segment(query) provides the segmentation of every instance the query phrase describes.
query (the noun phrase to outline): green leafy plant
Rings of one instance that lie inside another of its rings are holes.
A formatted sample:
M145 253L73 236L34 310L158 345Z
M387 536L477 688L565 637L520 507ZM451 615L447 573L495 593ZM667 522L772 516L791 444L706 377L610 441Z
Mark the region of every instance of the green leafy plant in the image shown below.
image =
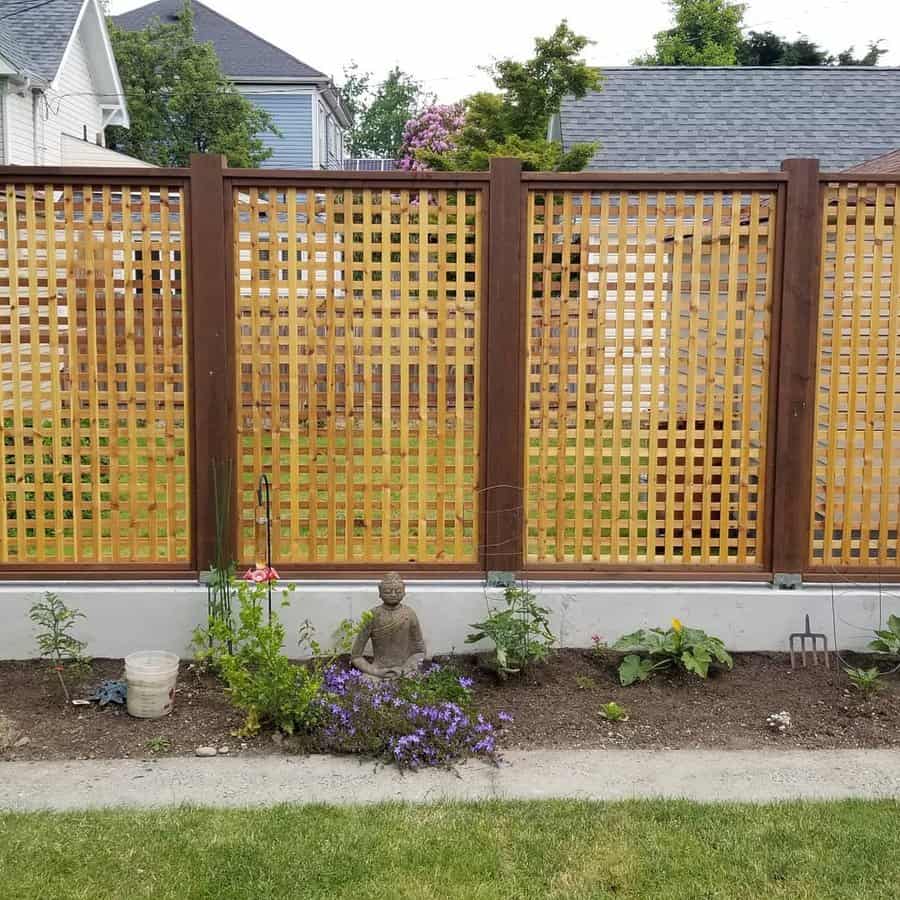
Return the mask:
M80 618L85 618L84 614L77 609L69 608L55 592L45 592L41 600L32 605L29 612L29 617L39 629L36 634L39 656L51 660L67 703L71 700L65 676L67 670L81 676L90 668L90 660L85 654L87 643L76 638L72 633L75 622Z
M576 676L575 681L577 687L581 690L587 691L596 689L597 685L595 680L589 676L583 676Z
M122 680L104 680L99 685L94 692L88 699L98 703L100 707L105 707L111 703L117 705L125 705L127 698L127 683Z
M148 740L145 745L148 752L155 754L164 753L170 751L170 742L168 738L162 736L158 736Z
M403 676L395 680L394 685L397 696L409 702L420 705L438 705L444 703L453 703L464 709L470 708L472 703L472 688L474 683L471 677L461 676L453 664L441 665L433 662L424 672Z
M900 617L893 615L889 615L887 623L887 629L875 631L877 638L869 643L869 648L874 651L896 656L900 655Z
M881 680L881 673L877 667L866 668L845 666L844 671L847 675L854 688L862 694L864 699L867 701L882 687Z
M220 619L210 619L207 629L199 629L196 637L202 646L208 647L207 653L226 684L232 703L247 715L239 735L252 736L264 725L270 725L288 734L312 725L316 714L314 701L321 690L321 675L317 669L295 665L283 652L285 629L274 610L270 622L265 612L267 584L238 579L234 585L238 607L236 625ZM282 591L282 606L288 606L293 584ZM233 652L228 652L229 642Z
M613 701L611 701L600 707L599 715L604 719L611 722L628 721L629 717L626 709Z
M318 640L316 636L316 629L308 619L301 623L298 632L298 645L303 649L307 650L317 666L327 665L333 662L339 656L349 654L354 640L361 630L371 621L373 614L371 610L365 610L358 620L351 618L344 618L338 625L333 634L333 642L330 650L325 648Z
M538 605L533 594L525 588L515 585L509 585L504 592L505 607L491 609L486 620L469 626L477 630L467 636L466 643L475 643L487 638L494 643L496 666L501 677L518 672L529 665L546 659L556 639L549 627L549 610Z
M673 666L706 679L711 664L718 663L732 669L733 660L720 639L707 635L703 630L684 627L678 619L673 619L671 627L665 631L661 629L643 629L623 636L613 645L613 649L627 652L618 669L621 685L628 685L649 679L656 671Z

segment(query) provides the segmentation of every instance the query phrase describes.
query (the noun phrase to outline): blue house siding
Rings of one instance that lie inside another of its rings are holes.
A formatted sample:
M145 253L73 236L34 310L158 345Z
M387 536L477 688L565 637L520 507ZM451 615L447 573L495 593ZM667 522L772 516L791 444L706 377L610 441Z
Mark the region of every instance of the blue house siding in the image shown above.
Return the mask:
M269 113L282 135L278 136L268 133L260 136L266 145L273 149L273 155L261 165L265 168L313 168L312 117L312 96L308 94L268 94L248 92L245 96L255 104Z

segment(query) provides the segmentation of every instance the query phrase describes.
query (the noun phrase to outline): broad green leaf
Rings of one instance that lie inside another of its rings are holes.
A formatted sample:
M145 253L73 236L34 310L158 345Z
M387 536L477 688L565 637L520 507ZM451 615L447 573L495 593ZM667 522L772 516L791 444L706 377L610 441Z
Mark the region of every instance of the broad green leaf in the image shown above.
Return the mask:
M625 657L622 661L619 668L620 683L624 686L632 685L635 681L644 681L648 679L656 667L650 659L642 658L634 654Z

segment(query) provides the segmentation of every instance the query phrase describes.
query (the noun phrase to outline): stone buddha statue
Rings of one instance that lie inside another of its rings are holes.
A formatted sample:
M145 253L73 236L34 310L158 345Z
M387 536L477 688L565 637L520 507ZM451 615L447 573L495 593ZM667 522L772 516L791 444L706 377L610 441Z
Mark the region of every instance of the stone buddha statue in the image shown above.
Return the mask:
M416 613L408 607L401 605L405 595L405 585L397 572L388 572L379 584L379 594L382 604L372 610L372 616L356 637L351 650L351 660L354 667L373 679L391 679L415 671L425 658L425 643ZM363 654L370 640L372 645L373 660L369 662Z

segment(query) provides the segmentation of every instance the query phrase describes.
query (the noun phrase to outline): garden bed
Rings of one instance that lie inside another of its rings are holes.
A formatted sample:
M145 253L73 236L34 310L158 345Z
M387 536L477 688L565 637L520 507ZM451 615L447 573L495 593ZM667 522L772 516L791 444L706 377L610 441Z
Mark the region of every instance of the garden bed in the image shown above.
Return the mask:
M529 675L500 682L471 658L456 659L460 673L474 677L474 703L490 719L503 710L515 720L500 734L500 746L523 748L582 748L611 747L643 749L684 748L752 749L757 748L814 749L900 747L900 681L897 676L883 679L884 687L869 704L862 701L842 672L812 667L791 672L786 654L736 654L733 672L714 673L707 681L680 674L659 675L645 683L627 687L618 685L613 657L601 660L584 650L560 650ZM24 745L0 752L0 758L39 759L142 757L193 753L198 746L228 747L230 753L276 752L294 742L275 743L268 733L252 739L238 739L231 733L242 724L243 715L232 707L219 681L183 664L173 714L159 720L134 720L121 708L65 707L55 677L45 662L0 662L0 711L29 739ZM95 660L87 684L121 676L122 660ZM628 709L629 722L609 723L599 716L600 705L614 700ZM767 714L787 710L794 724L785 734L773 734L764 725ZM865 657L853 656L852 664L866 664Z

